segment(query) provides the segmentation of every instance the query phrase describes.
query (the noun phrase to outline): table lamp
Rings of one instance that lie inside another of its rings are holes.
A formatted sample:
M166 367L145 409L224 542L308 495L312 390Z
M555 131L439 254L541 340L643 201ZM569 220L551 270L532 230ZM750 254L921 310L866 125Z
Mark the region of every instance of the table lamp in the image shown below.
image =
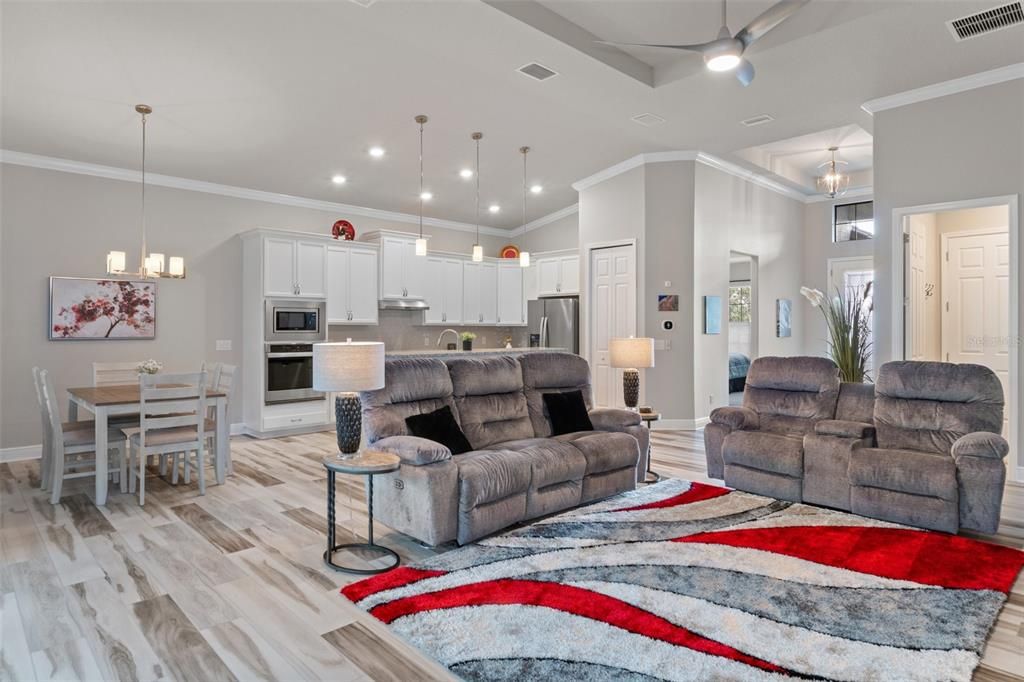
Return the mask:
M623 380L624 401L627 408L636 410L639 398L639 373L638 368L654 367L654 338L628 338L612 338L609 343L610 363L611 367L624 369Z
M338 447L342 458L349 458L358 451L361 439L361 402L356 392L380 389L385 386L385 345L379 342L354 342L350 339L343 343L313 343L313 390L339 393L336 398L336 426Z

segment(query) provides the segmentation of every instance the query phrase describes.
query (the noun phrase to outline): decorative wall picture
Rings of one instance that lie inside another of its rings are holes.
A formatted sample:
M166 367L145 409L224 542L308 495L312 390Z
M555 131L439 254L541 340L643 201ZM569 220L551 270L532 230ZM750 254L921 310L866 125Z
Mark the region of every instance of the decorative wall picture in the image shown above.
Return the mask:
M49 339L53 340L154 339L156 312L155 306L156 282L122 280L57 277L50 277Z
M679 299L678 295L658 294L658 312L678 312L679 308Z
M722 306L720 296L704 296L704 334L713 335L717 335L721 333Z
M777 338L789 338L792 334L791 322L792 302L790 299L777 299L776 303L777 323Z

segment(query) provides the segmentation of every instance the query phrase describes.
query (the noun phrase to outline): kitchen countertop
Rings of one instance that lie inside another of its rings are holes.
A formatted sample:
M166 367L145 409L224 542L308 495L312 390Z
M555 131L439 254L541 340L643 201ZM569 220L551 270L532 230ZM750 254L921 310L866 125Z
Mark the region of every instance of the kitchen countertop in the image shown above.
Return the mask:
M441 349L439 348L431 349L396 351L386 351L386 357L406 357L413 356L430 357L472 355L492 355L509 354L514 355L534 352L555 351L563 352L567 349L559 348L516 347L518 348L475 348L470 351Z

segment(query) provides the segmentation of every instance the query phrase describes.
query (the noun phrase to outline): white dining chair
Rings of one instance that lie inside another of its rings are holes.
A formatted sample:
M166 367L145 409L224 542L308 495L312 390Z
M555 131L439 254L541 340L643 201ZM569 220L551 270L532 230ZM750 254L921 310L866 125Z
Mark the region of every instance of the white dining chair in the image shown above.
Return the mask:
M128 444L129 489L133 494L138 484L140 506L145 504L145 461L154 454L163 460L178 453L188 462L191 455L195 454L200 494L205 494L205 473L204 469L206 441L207 372L200 373L140 375L140 427L124 429Z
M225 393L226 397L225 414L228 414L234 389L237 366L223 363L214 363L210 365L204 363L203 368L208 374L207 384L210 389ZM207 419L205 423L210 452L218 453L216 438L216 410L215 406L208 406L207 411ZM176 452L173 463L172 483L177 484L177 472L181 454ZM190 483L191 477L190 465L188 459L185 459L183 473L185 483ZM232 469L231 464L230 445L226 450L225 471L230 474Z
M117 385L135 384L138 380L139 373L138 368L141 362L93 362L93 387L99 387Z
M51 378L46 370L38 370L37 374L42 403L46 409L47 421L44 430L44 453L46 476L51 494L51 504L58 504L62 496L63 480L95 476L95 423L90 420L63 423ZM109 470L111 475L117 474L123 490L125 483L119 472L123 470L124 446L124 437L116 427L108 430L108 452L114 452L113 466ZM92 466L86 470L81 469Z

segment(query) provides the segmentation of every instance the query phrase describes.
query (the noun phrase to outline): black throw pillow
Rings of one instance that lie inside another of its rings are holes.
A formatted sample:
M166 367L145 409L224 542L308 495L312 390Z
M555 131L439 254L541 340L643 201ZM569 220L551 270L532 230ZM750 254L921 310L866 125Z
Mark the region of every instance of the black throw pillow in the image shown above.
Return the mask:
M548 412L554 436L580 431L594 431L581 391L576 390L567 392L543 394L543 400Z
M445 406L432 412L406 417L405 422L412 435L437 442L449 448L453 455L468 452L473 449L471 445L456 421L449 406Z

